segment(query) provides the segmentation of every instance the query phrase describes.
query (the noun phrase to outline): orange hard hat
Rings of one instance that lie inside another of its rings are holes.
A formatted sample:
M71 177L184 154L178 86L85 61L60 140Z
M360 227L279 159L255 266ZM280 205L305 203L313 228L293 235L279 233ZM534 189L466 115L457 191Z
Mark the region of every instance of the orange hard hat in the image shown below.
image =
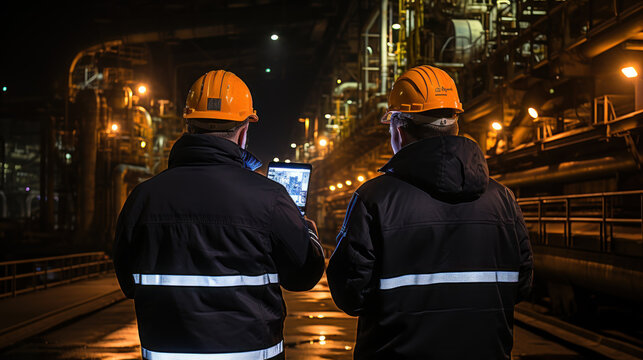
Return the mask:
M187 98L183 116L188 122L193 119L200 124L204 123L209 119L216 120L220 120L219 123L234 122L241 122L247 119L251 122L257 122L258 118L256 112L253 108L252 97L247 85L238 77L234 73L223 70L214 70L208 72L197 79L190 89ZM203 121L201 119L207 119Z
M453 109L458 113L462 113L463 109L458 94L454 80L444 71L438 68L426 65L422 65L410 69L401 75L395 82L389 96L387 112L382 119L382 123L389 123L391 112L418 113L436 109L447 108Z

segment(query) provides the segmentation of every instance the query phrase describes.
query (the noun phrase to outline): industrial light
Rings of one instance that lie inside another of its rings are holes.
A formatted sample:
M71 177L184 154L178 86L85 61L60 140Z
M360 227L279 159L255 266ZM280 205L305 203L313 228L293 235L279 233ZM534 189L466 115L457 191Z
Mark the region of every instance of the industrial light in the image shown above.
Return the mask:
M538 118L538 113L536 109L532 107L528 108L528 114L534 119Z
M140 147L143 148L145 148L147 144L146 143L145 141L141 141L140 143Z
M398 23L394 23L396 24L392 24L392 28L395 30L397 30L401 29L401 25Z
M339 183L336 185L338 189L341 189L343 186L343 184L341 183Z
M287 159L283 162L288 163L292 162L290 161L292 160Z
M295 147L296 149L297 145L296 143L292 143L291 142L290 147L294 149Z
M137 89L137 90L140 95L144 95L147 91L147 89L145 85L140 85Z
M333 185L330 185L329 187L330 191L335 191L336 189L337 188Z
M638 76L638 73L635 68L630 66L631 67L625 67L621 69L622 73L628 78L633 78Z
M279 36L276 34L272 34L270 38L271 38L271 40L275 41L279 39Z
M365 177L361 175L360 174L357 178L358 181L363 182L365 179Z
M352 185L352 181L350 180L346 180L345 183L347 186L351 186Z
M330 119L331 118L331 114L328 113L323 116L327 119Z
M270 68L266 68L265 71L266 73L270 73L271 71L271 69Z
M112 124L111 126L111 130L115 132L118 131L119 127L118 124Z
M279 162L279 158L278 157L274 157L276 158L273 158L273 162Z
M321 138L318 143L319 143L320 146L323 147L327 146L328 142L325 138Z
M338 78L337 81L336 79L337 84L341 84L342 82L342 80Z
M493 122L492 124L492 128L497 131L502 130L502 124L501 124L498 122Z

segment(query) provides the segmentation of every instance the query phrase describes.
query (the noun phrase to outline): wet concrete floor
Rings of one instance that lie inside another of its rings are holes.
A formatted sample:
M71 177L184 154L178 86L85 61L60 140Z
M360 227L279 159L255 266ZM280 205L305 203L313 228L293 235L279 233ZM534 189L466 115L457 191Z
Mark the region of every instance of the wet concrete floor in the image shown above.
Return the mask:
M37 359L60 360L125 360L141 358L133 301L126 300L72 322L60 326L45 333L22 342L0 353L0 360L32 360ZM337 309L332 301L325 278L311 291L299 293L284 291L288 312L285 327L285 351L288 360L352 359L357 322L355 318L346 315ZM579 355L572 351L520 328L516 328L515 335L514 359L584 359Z

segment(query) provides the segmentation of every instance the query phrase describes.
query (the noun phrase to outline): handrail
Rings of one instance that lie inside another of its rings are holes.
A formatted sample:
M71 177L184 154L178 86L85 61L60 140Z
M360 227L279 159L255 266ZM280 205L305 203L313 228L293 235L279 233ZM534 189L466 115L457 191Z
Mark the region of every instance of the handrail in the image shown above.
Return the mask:
M113 266L112 261L104 252L89 252L75 254L0 262L0 298L13 297L19 294L38 290L95 276L105 273L111 270Z
M523 211L524 219L531 231L532 243L540 245L606 253L616 253L626 256L643 257L643 190L626 191L523 198L517 200ZM586 243L580 247L577 243L579 233L573 229L576 224L585 227L583 237L598 240L589 249ZM622 246L627 250L615 248L615 242ZM612 201L617 197L621 197L618 202ZM586 199L591 199L591 201L581 201ZM553 230L548 225L555 226Z
M0 262L0 266L25 263L34 262L38 261L38 262L55 260L73 258L87 256L103 256L106 254L103 252L88 252L86 253L82 253L67 255L55 256L51 257L37 258L18 260Z

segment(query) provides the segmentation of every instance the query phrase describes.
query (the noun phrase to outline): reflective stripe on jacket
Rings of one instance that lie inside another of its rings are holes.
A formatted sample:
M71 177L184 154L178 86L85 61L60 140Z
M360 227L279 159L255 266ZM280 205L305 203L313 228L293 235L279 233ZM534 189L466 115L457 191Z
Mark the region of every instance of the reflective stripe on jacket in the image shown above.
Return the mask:
M318 242L316 233L308 229L302 216L283 186L245 168L239 147L230 141L209 135L186 135L176 142L171 153L168 169L135 187L122 209L117 226L114 254L115 270L123 292L135 301L137 320L144 359L256 359L283 358L283 324L286 313L280 288L297 291L310 289L317 283L324 271L323 250Z

